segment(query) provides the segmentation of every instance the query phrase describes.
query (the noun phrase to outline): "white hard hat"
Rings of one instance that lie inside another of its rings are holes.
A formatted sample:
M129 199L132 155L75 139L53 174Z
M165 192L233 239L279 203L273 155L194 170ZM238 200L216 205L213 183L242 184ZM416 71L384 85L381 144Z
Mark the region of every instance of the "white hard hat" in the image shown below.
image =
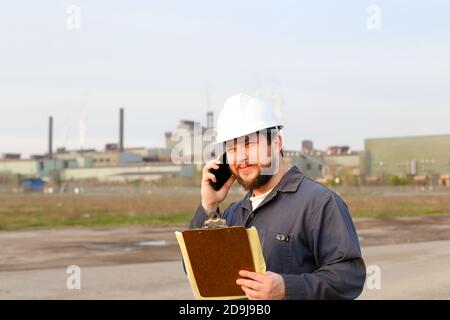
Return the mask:
M227 99L218 117L216 143L220 143L254 133L261 130L276 127L281 128L283 127L276 115L273 107L267 102L259 98L240 93L233 96Z

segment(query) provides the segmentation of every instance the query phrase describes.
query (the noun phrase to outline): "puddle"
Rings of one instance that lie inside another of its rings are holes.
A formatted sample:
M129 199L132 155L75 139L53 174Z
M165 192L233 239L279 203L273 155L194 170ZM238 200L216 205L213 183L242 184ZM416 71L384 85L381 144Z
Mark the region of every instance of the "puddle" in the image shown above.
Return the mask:
M155 246L159 247L162 246L166 246L170 244L170 242L166 240L151 240L147 241L142 241L137 243L136 245L141 246Z
M162 240L144 240L146 241L141 241L134 243L93 243L84 245L84 248L95 251L103 251L107 252L111 251L118 251L127 252L135 250L138 250L143 247L163 247L171 245L175 242L174 241Z
M126 252L134 250L133 246L126 244L120 245L122 244L112 244L109 243L105 244L90 244L84 245L85 248L90 250L99 251L122 251Z

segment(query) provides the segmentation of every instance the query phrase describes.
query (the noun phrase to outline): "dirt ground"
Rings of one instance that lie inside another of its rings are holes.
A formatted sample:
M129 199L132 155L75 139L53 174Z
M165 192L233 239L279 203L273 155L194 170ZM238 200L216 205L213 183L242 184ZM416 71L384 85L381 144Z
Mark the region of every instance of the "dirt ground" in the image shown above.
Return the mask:
M85 267L81 267L80 290L67 290L66 283L68 276L66 272L66 267L60 268L10 271L0 272L0 299L184 299L189 300L194 298L190 285L182 269L180 260L172 261ZM369 275L359 299L450 299L450 240L387 245L362 247L363 255L367 266L375 265L380 268L379 286L374 286Z
M66 267L73 264L81 266L101 266L153 262L172 261L180 259L180 252L174 236L174 230L184 230L184 226L165 228L133 227L107 228L77 228L46 230L8 231L0 232L0 271L40 269ZM354 218L354 220L362 247L446 240L450 240L450 214L407 217Z
M122 227L118 228L86 228L46 230L6 231L0 233L0 299L193 299L193 294L181 265L179 249L174 236L174 231L185 229L181 226L174 228ZM413 217L383 218L358 218L354 220L361 242L363 255L367 266L378 266L381 272L379 288L370 288L369 276L360 299L450 299L450 214ZM78 265L81 269L81 290L67 290L66 283L68 277L66 270L69 265Z

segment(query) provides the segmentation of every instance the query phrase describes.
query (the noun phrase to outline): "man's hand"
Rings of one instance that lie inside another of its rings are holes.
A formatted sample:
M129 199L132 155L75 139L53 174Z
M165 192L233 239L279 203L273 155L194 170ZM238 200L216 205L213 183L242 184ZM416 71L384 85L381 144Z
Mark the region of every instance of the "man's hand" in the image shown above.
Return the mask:
M285 286L283 278L279 274L271 272L267 272L263 274L242 270L239 273L240 276L248 279L238 279L236 282L238 286L239 284L249 300L280 300L285 298Z
M204 166L202 174L201 191L202 205L205 210L208 213L216 211L219 203L223 201L226 197L232 185L236 179L233 175L232 175L220 190L216 191L212 188L211 182L216 182L217 180L214 174L208 171L211 169L219 169L219 164L222 162L218 160L211 160Z

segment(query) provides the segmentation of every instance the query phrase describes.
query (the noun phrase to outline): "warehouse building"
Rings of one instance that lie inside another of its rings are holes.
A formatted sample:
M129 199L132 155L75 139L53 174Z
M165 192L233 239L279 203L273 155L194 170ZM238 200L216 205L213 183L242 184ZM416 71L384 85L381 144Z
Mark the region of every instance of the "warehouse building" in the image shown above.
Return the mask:
M65 169L61 171L61 178L65 181L76 181L88 179L88 180L93 179L102 182L128 182L137 180L144 181L153 181L162 179L163 177L174 176L191 176L193 168L190 166L175 165L170 163L153 163L151 164L143 164L127 166L121 166L81 168L77 168Z
M341 182L345 184L354 185L358 185L363 183L364 173L362 169L364 168L364 152L354 151L349 150L347 153L337 154L327 154L323 156L324 164L322 172L324 178L327 182L332 180L339 183Z
M307 154L302 151L296 151L284 150L284 159L288 166L292 166L294 165L298 166L305 175L309 177L314 179L318 179L322 177L322 173L324 162L322 158Z
M69 160L35 159L0 159L0 174L9 174L18 175L22 176L26 178L57 178L60 171L65 169L78 167L77 161Z
M403 177L412 177L417 181L428 181L432 184L450 185L450 135L433 135L429 136L395 137L389 138L373 138L365 140L365 170L367 176L378 178L382 178L389 175Z

